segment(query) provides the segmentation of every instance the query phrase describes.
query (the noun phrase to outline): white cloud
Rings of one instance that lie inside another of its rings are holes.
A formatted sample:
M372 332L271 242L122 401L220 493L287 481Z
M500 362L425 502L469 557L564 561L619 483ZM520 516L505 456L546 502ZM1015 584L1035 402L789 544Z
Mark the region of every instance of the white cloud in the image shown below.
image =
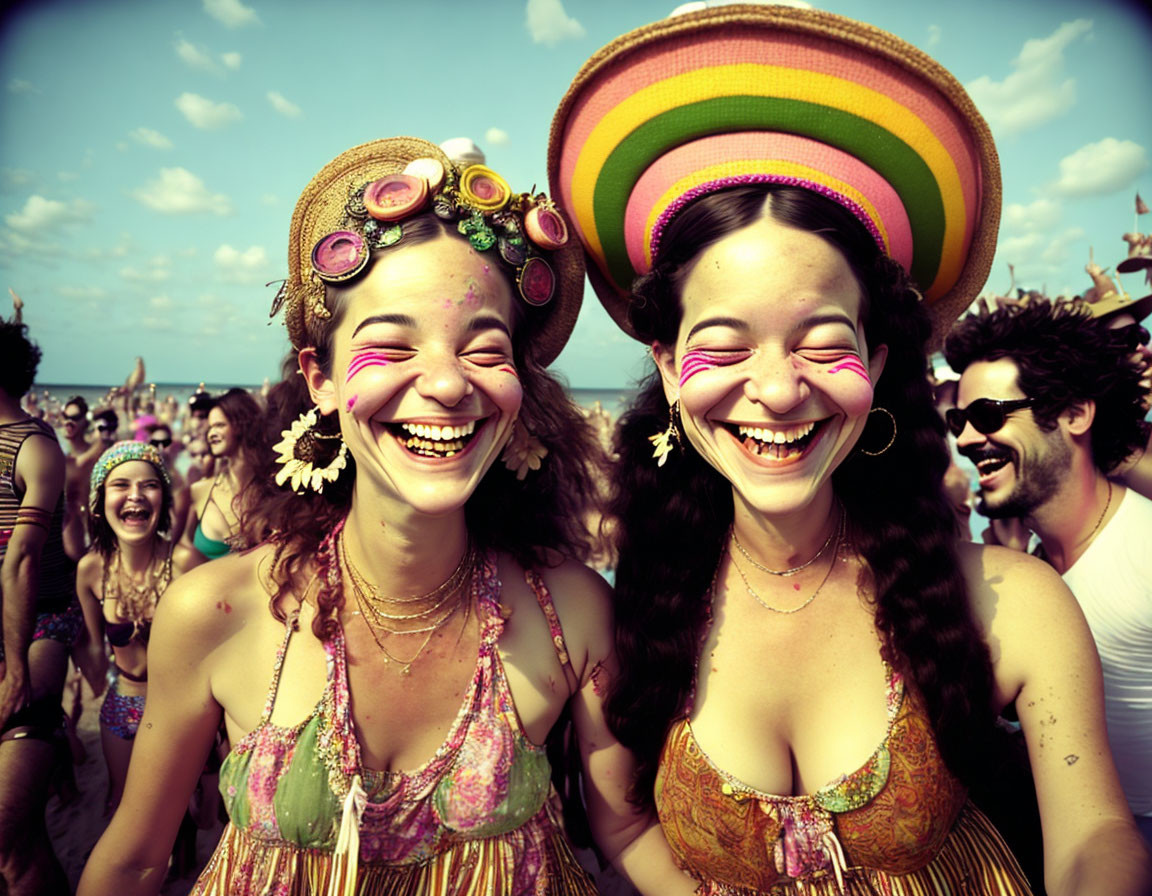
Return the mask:
M232 209L230 200L225 194L212 194L200 178L182 167L161 169L159 178L151 181L144 186L133 191L131 195L147 207L165 214L184 214L205 212L220 215L230 214Z
M965 85L972 98L995 132L1017 133L1032 129L1069 111L1076 100L1076 79L1064 77L1064 51L1075 41L1092 30L1092 20L1078 19L1063 24L1048 37L1028 40L1012 63L1013 71L1000 83L985 75Z
M165 295L160 295L154 297L149 300L149 306L158 309L165 310L173 308L175 304L169 296Z
M27 234L31 234L58 229L63 226L83 222L90 218L93 208L91 204L82 200L76 200L66 203L57 200L47 199L38 195L31 195L21 211L5 216L5 221L12 230Z
M242 61L242 55L237 51L221 53L221 60L225 67L232 70L240 69Z
M1105 195L1116 192L1132 185L1149 167L1148 155L1144 147L1130 140L1119 140L1109 137L1094 143L1088 144L1061 160L1059 164L1060 176L1055 185L1056 191L1061 195L1071 197Z
M942 38L942 27L933 23L928 26L928 34L924 49L932 49L939 45Z
M80 179L80 174L72 171L58 171L57 176L58 180L65 183L72 182Z
M260 246L252 246L242 252L224 243L216 250L213 257L221 280L234 283L249 283L262 282L268 270L269 262L265 249Z
M533 42L552 46L561 41L582 38L586 33L584 26L566 13L561 0L526 0L525 23Z
M8 83L7 88L10 93L17 94L38 94L42 91L32 83L22 79L13 78Z
M234 121L240 120L243 116L238 108L230 103L217 103L193 93L185 92L176 99L175 105L190 123L197 128L208 130L219 129Z
M1046 230L1058 224L1062 215L1061 203L1048 199L1039 199L1027 205L1016 203L1005 205L1001 223L1002 228L1018 233L1039 230Z
M139 143L157 149L171 149L173 145L172 141L164 135L157 131L147 127L141 126L130 132L129 136Z
M203 0L204 10L211 16L230 28L237 28L261 22L258 16L251 7L246 6L238 0Z
M277 91L268 91L267 98L276 111L288 118L296 118L300 117L302 113L300 107L290 101Z
M509 143L509 135L503 129L492 127L485 132L485 141L488 145L497 146L505 145Z
M168 331L173 329L174 322L171 316L162 316L158 317L152 316L146 316L141 319L141 325L144 329L152 331Z
M181 37L175 43L175 50L180 59L193 68L213 72L218 72L218 67L210 52L202 47L195 45Z

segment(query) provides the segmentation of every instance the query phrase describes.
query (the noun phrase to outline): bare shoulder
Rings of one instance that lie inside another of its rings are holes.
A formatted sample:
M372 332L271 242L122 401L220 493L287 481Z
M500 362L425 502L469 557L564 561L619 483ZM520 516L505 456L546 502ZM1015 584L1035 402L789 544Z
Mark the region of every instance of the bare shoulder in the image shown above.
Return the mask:
M1049 564L1022 552L1002 547L962 543L958 553L974 609L981 621L1002 613L1020 613L1030 615L1034 621L1037 613L1059 612L1061 605L1074 603L1070 593L1058 573Z
M201 639L208 644L217 644L230 637L261 614L267 615L269 594L264 585L266 574L271 558L271 548L266 545L245 553L228 555L196 567L175 579L164 593L158 606L154 622L154 637L178 630L184 637Z
M81 558L77 565L77 586L87 586L91 588L103 573L104 560L95 549L89 549Z

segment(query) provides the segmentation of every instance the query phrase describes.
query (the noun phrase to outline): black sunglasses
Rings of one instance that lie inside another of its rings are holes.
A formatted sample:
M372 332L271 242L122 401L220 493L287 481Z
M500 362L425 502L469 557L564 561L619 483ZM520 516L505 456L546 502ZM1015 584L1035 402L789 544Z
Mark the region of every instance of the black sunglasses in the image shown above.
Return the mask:
M96 429L102 431L113 431L116 429L111 424L103 423L99 423L96 425Z
M150 438L150 444L155 447L162 448L170 446L172 443L172 438Z
M991 434L1002 428L1009 413L1032 406L1034 399L1029 398L1016 400L999 400L987 398L973 400L965 409L953 408L946 410L945 418L949 429L953 435L958 436L963 432L966 423L970 423L976 431L982 434Z
M86 414L77 414L73 415L65 413L63 416L66 421L74 422L78 422L82 421L86 419Z

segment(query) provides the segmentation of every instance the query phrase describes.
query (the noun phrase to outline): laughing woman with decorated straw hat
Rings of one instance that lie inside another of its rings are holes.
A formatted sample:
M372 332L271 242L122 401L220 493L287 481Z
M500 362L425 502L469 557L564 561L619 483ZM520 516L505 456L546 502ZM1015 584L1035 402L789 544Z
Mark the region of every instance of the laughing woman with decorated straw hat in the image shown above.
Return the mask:
M934 61L889 33L828 13L772 6L721 6L673 17L625 35L596 54L577 75L554 120L549 157L550 183L586 249L593 286L618 324L651 347L656 367L621 426L614 507L619 526L616 608L619 673L606 705L611 726L640 762L634 798L656 812L678 862L708 894L1022 894L1030 887L997 830L969 799L998 710L1014 702L1025 735L1041 812L1048 893L1147 893L1148 861L1126 808L1105 739L1099 670L1090 635L1072 596L1049 568L1015 552L958 543L952 512L940 490L949 457L928 384L926 354L982 286L992 257L999 213L999 166L987 127L958 83Z
M288 278L273 310L282 305L293 349L268 403L283 432L243 519L253 549L202 565L174 584L161 604L152 630L149 693L120 810L92 855L79 889L82 894L156 893L181 812L223 717L232 746L219 774L229 822L194 894L588 894L596 890L570 849L552 781L568 799L581 797L573 775L552 775L550 757L575 758L555 771L584 768L588 819L604 853L642 859L660 853L667 871L688 887L656 829L626 799L632 761L607 731L601 700L613 667L610 598L604 579L574 560L589 549L581 522L591 495L595 439L557 380L543 370L560 351L575 321L584 282L581 252L559 211L544 194L515 194L498 174L480 164L459 168L431 142L398 137L354 147L327 164L304 189L291 222Z

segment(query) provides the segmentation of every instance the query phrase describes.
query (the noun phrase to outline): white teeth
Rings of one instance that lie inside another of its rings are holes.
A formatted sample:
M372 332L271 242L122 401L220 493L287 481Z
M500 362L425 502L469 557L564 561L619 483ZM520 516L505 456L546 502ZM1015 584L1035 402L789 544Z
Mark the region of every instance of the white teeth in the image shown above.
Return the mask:
M788 429L782 429L776 430L742 425L738 427L740 437L750 437L758 441L777 444L783 444L803 438L811 433L815 427L815 422L810 422Z
M401 428L406 432L419 438L434 441L443 441L462 438L473 433L476 425L476 421L471 421L461 426L443 426L409 423L400 424Z

